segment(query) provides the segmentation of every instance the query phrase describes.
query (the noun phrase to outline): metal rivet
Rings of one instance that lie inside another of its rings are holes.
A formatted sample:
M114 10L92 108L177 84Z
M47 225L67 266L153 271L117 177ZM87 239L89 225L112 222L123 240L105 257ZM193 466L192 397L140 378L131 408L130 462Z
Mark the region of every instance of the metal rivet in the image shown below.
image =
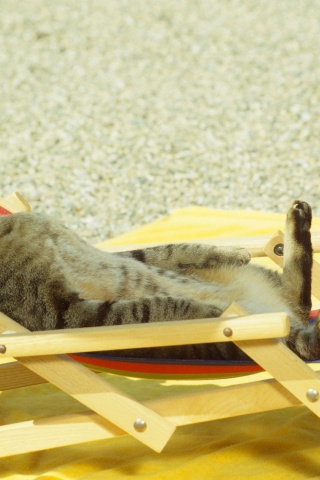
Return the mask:
M137 432L143 432L145 431L147 427L147 423L142 419L141 418L137 418L134 423L134 427Z
M307 390L306 396L310 402L316 402L319 398L319 392L315 389L311 388Z
M233 334L233 332L231 328L227 327L225 329L224 327L223 334L227 337L231 337Z
M280 243L278 244L274 247L274 253L278 256L283 256L284 254L284 244Z
M0 353L3 354L6 352L6 346L4 345L0 345Z

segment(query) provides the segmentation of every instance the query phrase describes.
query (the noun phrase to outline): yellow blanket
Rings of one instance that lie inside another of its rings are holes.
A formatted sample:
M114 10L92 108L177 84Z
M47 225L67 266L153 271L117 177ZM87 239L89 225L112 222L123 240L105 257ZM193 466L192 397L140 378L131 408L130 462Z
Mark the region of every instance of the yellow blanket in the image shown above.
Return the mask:
M294 407L289 409L269 412L179 428L161 454L155 453L132 438L126 437L60 448L0 459L0 478L14 480L22 479L63 480L75 479L80 480L135 479L139 480L216 479L265 479L288 480L320 478L320 421L304 407ZM184 208L166 218L142 227L138 230L105 243L111 245L179 240L197 240L209 237L226 237L273 233L283 226L284 216L279 214L264 214L256 212L233 212L217 211L205 208ZM83 407L53 387L47 384L0 393L0 422L4 424L55 414L83 411ZM170 381L133 379L108 375L108 379L138 399L144 399L203 388L216 388L216 381ZM319 231L320 219L315 219L313 228Z

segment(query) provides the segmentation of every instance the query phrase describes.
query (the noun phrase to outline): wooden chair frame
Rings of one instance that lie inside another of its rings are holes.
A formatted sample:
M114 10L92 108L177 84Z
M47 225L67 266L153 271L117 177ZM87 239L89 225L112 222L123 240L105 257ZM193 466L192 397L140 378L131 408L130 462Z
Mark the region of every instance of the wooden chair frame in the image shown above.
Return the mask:
M51 383L84 405L84 413L63 415L0 426L1 457L129 434L159 453L173 434L177 426L288 407L302 403L320 418L320 382L316 372L301 360L281 342L280 338L288 334L289 324L286 313L248 315L236 305L232 305L221 318L140 325L34 332L29 331L0 312L0 357L13 357L15 361L0 365L0 391L47 382ZM211 342L232 341L273 377L273 379L237 385L140 402L130 396L84 366L68 357L66 353L181 344ZM242 245L249 249L253 256L268 256L281 265L281 258L274 254L274 246L284 241L281 231L265 244L265 238L250 239L243 245L243 239L222 242L225 244ZM13 213L30 210L29 204L18 194L0 200L0 207ZM313 295L320 300L320 267L315 261L313 269ZM205 243L223 243L214 240Z

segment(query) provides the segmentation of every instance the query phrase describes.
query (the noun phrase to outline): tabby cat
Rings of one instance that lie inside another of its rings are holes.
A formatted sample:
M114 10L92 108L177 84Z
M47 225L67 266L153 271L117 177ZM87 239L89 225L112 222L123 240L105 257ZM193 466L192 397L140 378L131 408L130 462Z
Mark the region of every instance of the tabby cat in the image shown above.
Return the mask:
M150 322L186 319L218 317L233 300L250 313L286 311L290 319L291 332L284 342L303 359L320 359L320 344L317 323L310 326L308 320L311 304L311 283L312 249L310 231L312 213L308 203L295 200L288 211L285 230L284 270L282 274L250 263L250 255L245 249L225 248L196 244L175 244L113 254L102 252L90 246L61 224L45 216L32 213L21 213L0 217L0 310L30 330L40 330ZM221 359L242 359L247 357L233 343L223 343L121 351L122 356L157 356L174 358Z

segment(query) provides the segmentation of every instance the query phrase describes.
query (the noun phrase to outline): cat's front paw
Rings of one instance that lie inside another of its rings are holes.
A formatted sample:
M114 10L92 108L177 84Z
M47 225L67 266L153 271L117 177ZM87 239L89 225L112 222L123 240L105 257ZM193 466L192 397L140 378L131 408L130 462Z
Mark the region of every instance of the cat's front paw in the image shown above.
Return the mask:
M251 259L251 255L249 251L243 248L229 247L217 247L213 249L212 256L209 255L206 261L207 268L213 268L225 265L229 265L240 266L245 265L249 263Z
M233 248L234 256L234 263L237 265L245 265L249 263L251 259L251 255L249 251L244 248Z
M312 218L312 210L309 204L303 201L295 200L292 204L288 212L287 216L287 220L292 222L295 230L297 234L300 232L306 232L310 230Z

